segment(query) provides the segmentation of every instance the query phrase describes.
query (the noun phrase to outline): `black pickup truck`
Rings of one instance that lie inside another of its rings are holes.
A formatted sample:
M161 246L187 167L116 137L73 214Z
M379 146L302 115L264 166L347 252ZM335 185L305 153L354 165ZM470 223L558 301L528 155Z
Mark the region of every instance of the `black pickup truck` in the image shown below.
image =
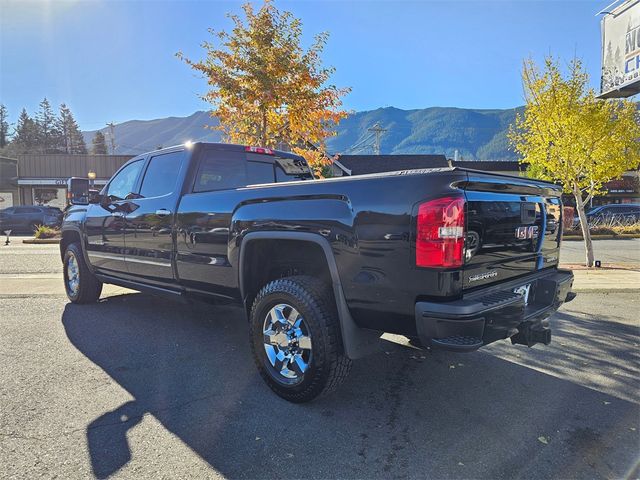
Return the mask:
M65 213L60 247L67 295L73 303L97 302L104 282L171 297L243 304L250 324L250 340L255 362L263 378L277 394L292 402L305 402L336 387L348 373L352 361L378 349L382 332L404 335L421 345L467 353L502 338L530 346L551 341L548 317L572 297L573 272L558 268L562 223L561 190L551 183L460 168L426 169L316 180L302 157L264 148L198 142L136 156L119 169L100 193L82 194Z

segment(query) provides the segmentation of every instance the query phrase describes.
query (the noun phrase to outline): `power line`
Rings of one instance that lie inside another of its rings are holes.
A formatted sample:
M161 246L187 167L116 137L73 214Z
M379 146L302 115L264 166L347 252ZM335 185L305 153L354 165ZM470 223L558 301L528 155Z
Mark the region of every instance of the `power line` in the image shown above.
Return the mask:
M356 149L366 142L367 142L372 139L373 135L372 133L368 135L364 137L364 139L348 148L345 152L346 153L355 151Z

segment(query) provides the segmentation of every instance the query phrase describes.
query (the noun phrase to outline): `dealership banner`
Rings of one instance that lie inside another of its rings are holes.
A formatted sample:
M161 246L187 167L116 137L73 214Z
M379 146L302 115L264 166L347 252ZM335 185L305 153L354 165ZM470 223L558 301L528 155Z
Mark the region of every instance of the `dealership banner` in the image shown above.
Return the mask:
M640 91L640 0L627 0L610 11L602 12L602 62L601 97L624 97L636 94Z

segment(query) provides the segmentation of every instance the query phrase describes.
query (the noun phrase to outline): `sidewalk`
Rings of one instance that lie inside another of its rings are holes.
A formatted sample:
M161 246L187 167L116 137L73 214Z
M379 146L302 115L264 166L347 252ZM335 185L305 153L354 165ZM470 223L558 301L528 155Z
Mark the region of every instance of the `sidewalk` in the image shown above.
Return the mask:
M32 273L28 274L0 273L0 297L24 298L36 296L65 296L65 291L61 273ZM132 293L135 291L129 289L113 285L104 285L102 296L108 296Z
M573 291L578 292L608 292L633 291L640 292L640 270L636 269L604 269L573 269L574 279Z
M62 265L58 245L28 245L21 242L22 237L12 237L11 246L0 246L0 296L8 296L27 297L37 295L65 295L62 277ZM611 245L605 241L598 241L596 251L596 258L603 262L603 268L595 269L585 269L583 262L584 253L579 244L567 249L564 243L561 255L561 267L573 270L575 278L574 292L640 292L640 238L632 241L609 241L617 243ZM119 287L105 284L104 295L118 294L132 291Z
M598 269L586 270L577 269L573 271L575 276L573 291L578 292L640 292L640 270L618 269ZM25 297L45 295L65 295L61 273L0 273L0 297ZM102 295L115 295L133 292L132 290L112 285L105 285Z

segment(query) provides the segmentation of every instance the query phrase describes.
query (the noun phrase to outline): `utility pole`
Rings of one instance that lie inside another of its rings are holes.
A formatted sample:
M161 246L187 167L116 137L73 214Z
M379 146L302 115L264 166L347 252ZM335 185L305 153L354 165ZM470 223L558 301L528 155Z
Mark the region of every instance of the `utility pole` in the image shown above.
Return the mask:
M381 127L380 127L379 123L377 123L372 127L367 130L375 133L374 154L376 155L380 155L380 138L382 134L388 130Z
M113 121L106 124L109 128L110 141L111 145L111 155L115 155L116 144L115 141L115 125Z

